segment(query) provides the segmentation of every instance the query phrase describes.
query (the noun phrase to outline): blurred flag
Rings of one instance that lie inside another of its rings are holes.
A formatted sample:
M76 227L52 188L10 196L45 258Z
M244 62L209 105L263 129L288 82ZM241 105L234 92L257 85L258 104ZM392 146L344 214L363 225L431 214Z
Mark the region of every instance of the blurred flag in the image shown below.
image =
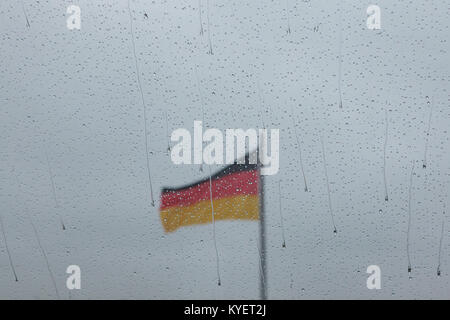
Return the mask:
M236 163L230 165L208 178L180 188L164 188L161 193L160 210L160 216L165 232L172 232L183 226L212 223L212 204L214 211L214 220L229 220L233 219L252 220L259 220L260 196L260 172L258 164L250 164L246 155L244 164Z

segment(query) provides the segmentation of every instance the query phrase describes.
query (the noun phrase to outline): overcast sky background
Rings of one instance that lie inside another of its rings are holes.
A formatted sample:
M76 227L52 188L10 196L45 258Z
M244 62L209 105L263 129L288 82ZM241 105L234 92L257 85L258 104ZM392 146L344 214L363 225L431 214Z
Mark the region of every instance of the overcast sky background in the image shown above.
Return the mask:
M413 298L450 298L450 214L443 211L450 206L449 60L450 8L448 1L256 1L210 0L210 27L207 23L207 0L201 0L204 35L200 36L198 1L131 1L136 48L148 118L150 161L155 198L159 199L160 188L181 186L206 177L195 165L174 166L166 152L168 140L164 112L168 114L168 133L180 127L192 131L193 121L202 119L201 104L203 99L206 126L217 128L261 128L261 111L269 128L280 128L280 172L266 179L267 278L269 299L345 298L394 299ZM57 295L30 221L34 223L49 262L61 298L82 299L258 298L258 224L253 221L222 221L215 223L222 285L217 287L216 264L212 225L186 227L167 235L162 228L157 207L150 206L146 166L142 103L137 82L127 0L22 1L30 23L29 29L19 0L0 1L0 213L19 282L14 282L3 237L0 237L0 299L54 299ZM412 192L410 242L412 280L408 278L406 250L409 182L412 162L416 161ZM67 265L80 265L83 289L69 292L65 286ZM366 289L366 267L373 264L381 266L382 290ZM333 234L320 140L323 135L333 208L338 234ZM81 6L81 30L66 29L66 9L71 3ZM381 30L366 29L366 8L372 3L381 7ZM384 202L383 161L386 108L388 112L387 178L390 201ZM342 85L343 109L339 108L338 77L339 28L342 32ZM425 96L431 96L433 108L426 169L422 168L430 107ZM299 137L309 192L304 192L293 120ZM282 248L278 187L280 178L286 248ZM436 275L441 227L444 220L440 278ZM46 155L51 166L59 207L55 207ZM208 33L211 38L214 55L208 55ZM64 220L68 230L61 230L58 215ZM258 78L264 107L258 100ZM200 90L194 73L197 65ZM289 19L291 34L286 33Z

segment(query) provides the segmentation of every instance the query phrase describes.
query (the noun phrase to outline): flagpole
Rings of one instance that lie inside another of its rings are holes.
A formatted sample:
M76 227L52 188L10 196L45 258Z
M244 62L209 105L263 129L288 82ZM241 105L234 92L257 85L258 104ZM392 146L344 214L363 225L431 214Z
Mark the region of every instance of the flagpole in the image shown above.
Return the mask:
M267 300L267 284L266 261L266 243L265 228L264 205L264 177L262 176L261 171L259 172L260 176L260 220L259 229L260 233L259 237L261 254L260 255L260 261L261 265L260 274L260 282L259 286L260 292L260 300Z
M266 260L266 246L265 223L265 210L264 206L265 202L264 197L264 176L261 174L262 170L262 153L261 146L265 146L262 148L267 148L266 142L265 129L263 125L263 130L260 130L259 145L257 151L258 164L259 170L259 197L260 201L259 206L259 221L260 219L259 228L259 233L260 262L260 275L259 292L261 300L267 300L267 283Z

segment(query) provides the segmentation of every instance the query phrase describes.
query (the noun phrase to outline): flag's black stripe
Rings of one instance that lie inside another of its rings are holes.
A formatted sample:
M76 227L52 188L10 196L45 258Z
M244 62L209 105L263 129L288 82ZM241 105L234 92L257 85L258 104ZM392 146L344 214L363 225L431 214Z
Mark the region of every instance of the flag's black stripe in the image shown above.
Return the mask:
M250 171L258 169L258 165L256 164L248 164L248 159L246 156L246 164L239 164L235 163L228 166L211 176L212 181L219 179L224 176L234 173L244 171ZM209 177L191 184L176 188L162 188L162 193L171 192L175 192L194 187L201 184L209 181Z

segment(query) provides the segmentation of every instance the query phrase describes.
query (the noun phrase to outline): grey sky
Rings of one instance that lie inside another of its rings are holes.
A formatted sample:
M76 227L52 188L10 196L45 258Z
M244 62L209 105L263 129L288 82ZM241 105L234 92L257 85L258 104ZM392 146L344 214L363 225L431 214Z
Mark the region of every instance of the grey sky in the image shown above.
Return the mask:
M206 126L220 128L261 128L261 111L268 127L280 129L280 172L266 179L268 294L273 299L338 298L450 298L450 214L443 215L445 205L449 206L450 160L449 60L450 8L448 1L289 1L290 35L287 31L286 1L230 1L210 0L210 25L208 30L206 0L201 0L204 35L200 36L198 1L131 1L136 48L148 118L150 165L156 200L163 186L180 186L205 177L197 165L173 166L166 152L165 110L169 120L169 133L180 127L192 130L194 120L202 120L201 102L203 98ZM30 23L29 29L19 1L0 1L0 212L19 282L14 281L3 240L0 236L0 299L55 299L55 290L29 221L30 217L36 227L62 298L78 299L145 298L258 298L258 275L257 222L217 221L216 230L222 286L216 284L216 259L211 225L187 227L167 235L163 232L157 207L150 207L145 155L142 103L136 77L126 0L34 1L22 0ZM406 246L408 215L408 188L412 161L416 161L412 192L410 242L412 280L408 279ZM334 235L330 216L320 140L324 138L331 195L338 234ZM67 265L80 265L83 289L69 292L65 286ZM382 290L366 289L366 268L375 263L382 270ZM381 7L381 31L366 29L366 8L372 3ZM81 30L66 29L66 9L71 3L81 6ZM309 191L305 194L290 110L294 110ZM388 111L387 177L390 202L384 202L383 159L386 107ZM428 168L422 169L429 112L426 96L432 96L433 111L428 150ZM339 109L338 78L339 27L342 31L342 84L343 108ZM282 248L277 180L282 179L282 205L287 248ZM436 275L442 220L445 224L441 257L441 278ZM55 207L45 152L49 158L59 206ZM257 85L259 79L264 108L259 104ZM208 32L211 38L214 55L208 53ZM201 100L195 76L196 64L200 83ZM68 230L61 230L58 215L64 220Z

